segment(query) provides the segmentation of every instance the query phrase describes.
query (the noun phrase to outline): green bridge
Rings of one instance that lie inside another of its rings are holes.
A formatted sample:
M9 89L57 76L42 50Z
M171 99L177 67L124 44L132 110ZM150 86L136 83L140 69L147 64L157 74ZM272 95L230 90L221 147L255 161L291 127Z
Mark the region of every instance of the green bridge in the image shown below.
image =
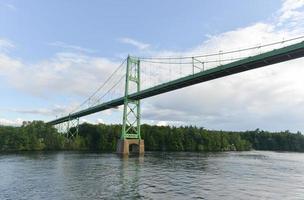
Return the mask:
M129 154L129 145L136 144L140 154L144 152L144 142L140 136L140 123L141 117L140 100L157 95L211 80L231 75L250 70L275 64L302 57L304 56L304 42L301 41L278 48L254 55L235 59L218 59L218 61L206 61L206 57L212 57L235 53L235 51L198 56L159 58L141 58L128 56L126 60L124 83L124 94L120 97L80 110L47 122L52 125L57 125L63 123L68 123L68 129L71 129L70 122L76 119L78 127L79 118L85 116L105 110L117 107L123 105L123 125L121 137L117 147L118 153ZM187 65L191 67L191 73L185 76L173 80L158 84L149 88L141 89L141 65L148 62L163 65ZM207 63L217 63L217 66L210 68L206 68ZM262 46L263 47L268 47L272 45L277 45L280 43L273 43ZM248 49L238 51L252 50L253 48ZM172 60L178 60L178 62L172 62ZM260 46L254 48L259 50ZM224 64L220 62L225 62Z

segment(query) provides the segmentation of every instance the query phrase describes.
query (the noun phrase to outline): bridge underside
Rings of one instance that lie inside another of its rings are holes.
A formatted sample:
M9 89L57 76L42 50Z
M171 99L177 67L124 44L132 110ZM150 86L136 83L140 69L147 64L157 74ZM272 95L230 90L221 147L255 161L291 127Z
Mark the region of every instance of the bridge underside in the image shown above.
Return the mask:
M154 87L130 94L126 97L131 100L138 100L146 98L171 91L192 85L235 74L242 72L278 63L298 58L304 56L304 42L295 44L279 49L274 50L261 54L223 65L210 69L191 75L168 82ZM117 99L104 103L98 105L69 115L49 122L49 124L54 125L101 111L116 107L124 104L124 97L122 97Z

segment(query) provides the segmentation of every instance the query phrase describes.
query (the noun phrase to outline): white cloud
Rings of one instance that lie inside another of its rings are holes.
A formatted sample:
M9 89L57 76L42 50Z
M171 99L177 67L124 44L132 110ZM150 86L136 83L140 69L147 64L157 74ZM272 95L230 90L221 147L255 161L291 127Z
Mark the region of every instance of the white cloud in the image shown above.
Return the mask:
M97 124L102 124L100 123L104 124L104 120L99 118L95 121L97 121Z
M12 4L6 4L6 7L12 10L17 10L17 8Z
M59 96L70 99L81 99L82 102L86 98L104 82L107 77L117 68L120 63L104 58L91 56L81 53L70 53L66 52L58 53L50 59L43 60L36 63L27 63L11 56L4 52L0 53L0 77L13 88L35 97L43 98L43 101L47 101L54 97ZM74 111L78 107L81 102L75 103L69 101L66 106L51 108L33 108L21 110L19 109L10 109L16 112L26 114L34 114L50 116L51 115L55 116ZM119 80L124 83L120 76L125 72L123 67L121 67L117 74L95 95L100 98L105 93ZM123 95L123 84L121 84L114 88L103 100L104 101ZM94 98L81 107L84 108L96 103L98 99Z
M32 63L28 64L4 54L0 54L0 75L2 75L6 78L8 82L16 88L36 96L41 96L46 97L54 95L66 95L87 96L102 83L119 64L118 62L114 62L107 59L89 56L77 53L58 53L53 58L36 63Z
M24 120L20 119L20 118L13 120L6 119L2 118L0 118L0 125L7 126L21 126Z
M15 47L13 43L10 41L6 39L1 39L0 37L0 53L3 52L7 53L9 49L11 49Z
M60 117L59 114L67 114L77 106L80 105L77 103L72 103L67 106L58 105L54 105L50 108L37 108L19 109L14 108L12 109L0 109L0 110L9 112L13 112L21 114L31 114L44 116L48 116L55 117L55 116Z
M279 11L279 20L278 25L282 25L284 24L288 26L297 26L300 22L303 26L304 14L304 10L303 8L304 4L304 0L285 0L280 10Z
M281 22L283 20L293 19L291 20L299 20L299 16L303 16L303 13L300 13L302 12L298 10L301 9L304 5L304 0L287 0L283 1L283 4L280 10L281 15L280 18Z
M160 126L167 126L168 124L168 122L166 121L160 121L155 125Z
M140 50L145 50L149 48L150 46L150 44L144 43L131 38L125 37L123 38L121 38L118 40L122 43L131 45L139 49Z
M54 42L48 43L49 46L52 46L61 48L65 50L80 51L78 52L92 53L96 52L96 50L90 49L75 45L67 44L63 42L59 41Z
M95 120L90 120L85 118L81 118L79 123L82 124L82 123L97 124L104 124L104 120L99 118Z
M258 127L271 130L280 130L284 129L297 130L304 130L303 119L304 93L302 89L304 82L302 78L304 61L304 58L284 63L223 78L197 85L149 99L146 102L148 108L143 110L143 115L146 119L154 121L165 121L169 119L175 121L184 122L195 125L204 126L208 128L238 130L254 129ZM301 18L295 13L304 7L303 1L290 1L288 0L284 2L279 16L270 23L261 22L245 27L223 33L218 35L210 36L208 40L189 51L185 52L159 52L157 56L162 56L195 55L216 52L219 50L228 51L253 46L257 46L266 43L299 36L304 33L304 25ZM165 76L158 74L153 75L158 78L168 82L168 71ZM179 71L177 64L173 70ZM290 14L287 18L286 12ZM292 27L288 22L292 22Z
M8 3L0 3L0 8L1 6L6 8L12 11L16 11L17 9L15 5Z

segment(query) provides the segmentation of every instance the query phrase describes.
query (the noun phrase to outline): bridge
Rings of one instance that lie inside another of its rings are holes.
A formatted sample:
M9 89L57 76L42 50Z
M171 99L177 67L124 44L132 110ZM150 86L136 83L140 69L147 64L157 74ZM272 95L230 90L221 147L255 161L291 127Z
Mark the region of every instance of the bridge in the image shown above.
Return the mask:
M117 153L128 154L130 145L137 145L140 154L144 152L144 142L141 138L140 131L141 112L140 105L140 100L189 86L242 72L275 64L299 58L304 56L304 37L298 37L287 40L231 51L192 56L148 57L138 57L128 56L122 63L98 89L75 110L47 123L58 126L66 124L68 134L74 136L78 132L79 118L85 116L123 105L122 133L117 145ZM118 76L118 81L112 83L115 76ZM106 85L110 86L108 90L104 89ZM75 133L71 132L73 126L76 126L73 130ZM169 71L170 75L163 73ZM154 73L159 70L160 74ZM111 91L113 96L110 97Z

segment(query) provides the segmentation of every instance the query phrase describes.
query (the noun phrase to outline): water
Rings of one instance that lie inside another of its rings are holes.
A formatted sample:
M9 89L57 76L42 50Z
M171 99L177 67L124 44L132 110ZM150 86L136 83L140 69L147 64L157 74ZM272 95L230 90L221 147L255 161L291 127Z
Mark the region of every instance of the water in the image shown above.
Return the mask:
M143 158L133 157L126 159L121 158L114 154L109 154L70 152L0 154L0 199L69 199L73 200L78 199L207 199L287 199L304 199L304 154L298 153L284 153L254 151L248 152L206 153L173 153L147 152Z

